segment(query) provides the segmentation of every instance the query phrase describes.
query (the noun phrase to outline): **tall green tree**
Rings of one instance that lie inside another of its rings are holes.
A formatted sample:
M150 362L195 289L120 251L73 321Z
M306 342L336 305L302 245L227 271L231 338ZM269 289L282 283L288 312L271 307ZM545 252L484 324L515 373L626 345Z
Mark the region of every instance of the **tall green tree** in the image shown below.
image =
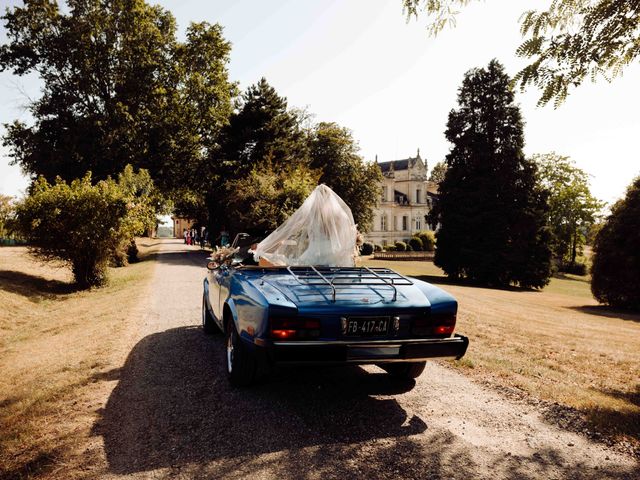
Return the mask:
M287 99L279 95L264 77L255 84L249 87L237 101L236 112L231 117L223 138L223 156L232 171L239 174L246 173L267 159L275 165L281 165L308 161L308 150L305 139L305 134L299 122L296 112L288 109Z
M221 226L235 223L233 216L238 214L228 207L226 200L233 194L234 183L230 179L247 176L254 170L266 165L272 170L294 171L296 166L308 166L309 161L307 136L299 121L299 115L288 107L286 98L279 95L263 77L259 82L251 86L237 99L235 112L231 115L229 123L223 130L219 155L210 158L216 165L215 174L210 177L210 182L207 192L207 202L213 231L219 230Z
M197 185L208 165L211 152L216 149L220 130L226 123L232 107L231 100L237 88L228 80L227 67L231 45L224 39L220 25L193 24L188 28L185 42L177 42L175 20L168 11L140 0L68 0L64 11L52 0L26 0L24 6L8 9L3 17L8 39L0 48L0 70L11 70L17 75L36 73L43 82L42 96L28 105L34 121L30 124L18 121L8 125L3 144L9 148L12 161L30 175L41 175L51 181L58 176L68 181L90 171L94 180L115 176L128 164L147 169L162 191L171 193L184 189L185 185Z
M458 92L458 107L450 112L445 136L454 146L446 157L447 171L439 189L440 199L436 206L435 213L441 224L437 237L436 263L450 276L467 278L481 283L502 286L514 283L524 287L542 287L548 283L551 271L546 193L536 185L536 165L525 158L522 150L524 143L522 117L509 84L510 80L499 63L494 59L487 67L468 71Z
M561 269L575 265L577 255L581 254L586 240L586 234L591 226L596 220L597 213L604 205L590 193L588 174L576 166L570 158L553 153L533 155L531 160L537 164L539 180L543 189L549 190L549 220L552 236L552 247L554 258Z
M359 230L365 232L370 230L373 222L373 211L380 197L380 183L382 179L382 175L377 163L365 163L358 153L358 146L349 130L334 123L320 122L312 131L310 142L311 167L321 170L320 183L324 183L335 191L351 209Z
M640 54L640 0L553 0L545 11L529 10L521 16L521 31L525 41L516 50L517 55L530 59L531 63L525 67L516 75L515 80L522 89L531 84L540 88L542 92L539 104L545 104L553 100L556 107L565 100L571 88L577 87L587 78L594 80L599 77L609 80L613 77L620 75L627 66L637 61ZM473 0L402 0L408 18L423 14L430 18L429 31L435 35L448 25L455 25L455 17L459 12L459 8L468 5Z
M591 286L592 291L597 300L615 307L627 308L640 310L640 178L638 176L628 188L624 199L619 200L611 209L611 214L606 220L596 235L593 251L592 281Z

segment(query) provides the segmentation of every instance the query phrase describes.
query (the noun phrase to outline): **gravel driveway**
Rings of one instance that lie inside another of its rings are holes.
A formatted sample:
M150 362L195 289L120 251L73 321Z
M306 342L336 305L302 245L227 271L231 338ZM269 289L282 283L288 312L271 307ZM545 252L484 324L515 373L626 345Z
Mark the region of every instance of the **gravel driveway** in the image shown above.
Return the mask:
M640 478L640 466L635 460L546 422L536 407L510 400L437 363L430 363L416 383L395 382L376 367L285 369L248 390L231 389L224 376L222 336L205 337L199 326L205 254L176 240L164 240L154 275L153 287L137 343L130 353L93 433L103 438L107 469L101 477L167 478L380 479L386 478L463 479Z

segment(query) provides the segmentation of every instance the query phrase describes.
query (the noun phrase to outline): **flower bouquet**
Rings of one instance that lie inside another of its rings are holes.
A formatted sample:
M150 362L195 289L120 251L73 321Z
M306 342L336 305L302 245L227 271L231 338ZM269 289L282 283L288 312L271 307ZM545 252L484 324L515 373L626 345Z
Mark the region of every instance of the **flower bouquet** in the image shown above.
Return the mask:
M239 247L234 248L229 246L216 246L215 250L210 257L212 261L219 265L225 264L230 262L234 254L235 254L239 251Z

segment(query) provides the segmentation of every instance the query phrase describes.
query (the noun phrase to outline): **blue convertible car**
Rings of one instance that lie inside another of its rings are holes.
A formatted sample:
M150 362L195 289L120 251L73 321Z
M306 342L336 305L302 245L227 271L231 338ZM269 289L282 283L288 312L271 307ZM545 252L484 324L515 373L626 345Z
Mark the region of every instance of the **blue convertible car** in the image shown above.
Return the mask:
M209 262L209 273L205 279L202 307L202 322L205 333L224 332L226 340L226 368L230 382L235 385L249 385L264 367L282 364L377 364L392 375L407 378L416 378L424 369L426 359L437 357L460 358L466 353L468 338L453 333L456 321L457 302L450 294L428 283L403 276L390 269L358 267L339 268L303 267L272 267L219 265Z

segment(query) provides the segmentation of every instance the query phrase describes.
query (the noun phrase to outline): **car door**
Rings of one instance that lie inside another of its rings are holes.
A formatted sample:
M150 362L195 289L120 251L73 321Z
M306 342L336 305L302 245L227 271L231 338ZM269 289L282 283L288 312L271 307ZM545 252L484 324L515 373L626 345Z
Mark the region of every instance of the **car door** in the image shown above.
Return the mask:
M222 271L221 267L210 271L209 282L209 303L216 318L221 320L222 318L221 314L220 297L220 284L223 278Z
M232 269L226 267L220 268L220 274L217 280L219 289L218 310L220 312L220 316L218 318L222 319L222 316L225 302L229 296L230 288L230 284L232 273Z

